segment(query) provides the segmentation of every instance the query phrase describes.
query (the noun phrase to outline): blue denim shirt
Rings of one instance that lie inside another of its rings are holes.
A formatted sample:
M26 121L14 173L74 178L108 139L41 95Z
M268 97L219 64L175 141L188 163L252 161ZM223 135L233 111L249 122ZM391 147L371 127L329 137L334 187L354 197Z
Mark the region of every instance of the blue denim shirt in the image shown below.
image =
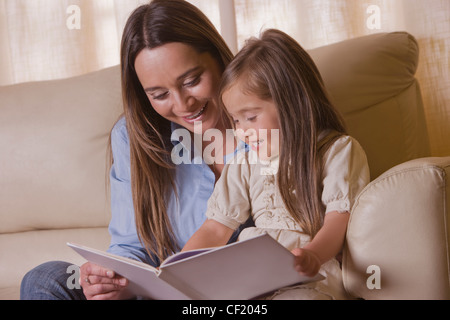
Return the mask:
M108 252L122 256L154 264L140 242L136 230L130 180L130 148L125 118L121 118L114 127L111 134L111 143L114 162L110 172L111 204L112 216L109 227L111 242ZM187 164L183 163L176 166L175 180L179 202L173 192L170 196L167 210L176 239L177 244L181 249L190 237L204 223L207 202L213 191L215 180L214 174L210 168L205 162L201 160L201 164ZM246 144L241 144L234 152L238 152L247 148ZM175 124L172 124L172 131L180 127ZM192 152L192 149L188 150L183 144L183 151Z

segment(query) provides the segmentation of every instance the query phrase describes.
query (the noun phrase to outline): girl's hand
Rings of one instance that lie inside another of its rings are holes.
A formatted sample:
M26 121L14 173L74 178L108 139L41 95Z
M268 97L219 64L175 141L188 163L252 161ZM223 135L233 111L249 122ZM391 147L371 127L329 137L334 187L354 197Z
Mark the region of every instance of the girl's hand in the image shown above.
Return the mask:
M116 274L112 271L92 263L88 262L80 266L80 277L79 281L83 289L84 294L88 300L114 300L131 298L130 296L126 296L126 290L123 290L127 287L128 283L127 279Z
M291 251L295 257L294 267L296 271L303 275L310 277L315 276L318 272L321 266L321 262L317 254L310 250L303 248L296 248Z

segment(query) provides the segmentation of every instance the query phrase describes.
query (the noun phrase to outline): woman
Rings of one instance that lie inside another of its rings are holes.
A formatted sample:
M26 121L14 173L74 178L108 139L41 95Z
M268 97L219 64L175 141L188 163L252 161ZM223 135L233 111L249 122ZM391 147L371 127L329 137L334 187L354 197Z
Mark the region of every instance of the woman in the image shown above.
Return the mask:
M203 222L207 201L223 168L222 160L207 166L206 161L173 165L171 152L177 144L182 144L181 151L192 155L192 146L185 141L171 141L172 131L183 127L192 133L200 125L202 132L214 128L224 134L231 127L217 105L216 95L222 72L232 58L232 54L219 34L211 23L197 8L185 1L175 0L155 0L149 4L139 7L132 14L126 24L121 44L121 63L124 116L115 125L111 134L111 146L113 158L110 177L112 205L112 219L110 223L111 244L109 252L156 265L167 256L179 250ZM22 299L109 299L132 298L125 294L128 281L97 265L86 263L80 269L80 281L83 290L68 290L66 284L68 275L66 271L68 264L57 262L51 262L37 267L28 273L22 282L21 295ZM226 154L234 151L234 144L219 141L202 141L201 151L215 149Z

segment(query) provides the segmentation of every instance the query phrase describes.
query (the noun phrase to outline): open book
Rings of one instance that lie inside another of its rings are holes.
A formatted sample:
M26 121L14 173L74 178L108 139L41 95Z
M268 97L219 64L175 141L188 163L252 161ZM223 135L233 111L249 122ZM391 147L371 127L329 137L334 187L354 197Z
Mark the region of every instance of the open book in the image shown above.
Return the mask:
M294 255L268 235L262 235L254 238L215 248L195 250L177 253L166 259L158 269L144 263L105 252L71 243L67 244L90 262L106 267L125 277L129 280L128 290L136 295L150 299L167 300L201 299L216 300L224 299L245 300L258 297L283 287L324 279L320 274L313 278L303 277L294 270Z

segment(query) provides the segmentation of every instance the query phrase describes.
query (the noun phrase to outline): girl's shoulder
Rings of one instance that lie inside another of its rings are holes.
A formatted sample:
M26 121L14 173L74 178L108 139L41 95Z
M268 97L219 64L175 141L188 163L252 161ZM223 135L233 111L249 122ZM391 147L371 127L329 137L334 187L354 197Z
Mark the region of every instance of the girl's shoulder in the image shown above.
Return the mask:
M330 140L334 140L328 147L325 153L329 153L333 151L343 151L347 150L354 149L360 152L364 152L362 147L358 141L352 136L345 134L341 134L335 131L331 130L323 130L318 136L318 143L319 147L328 144Z
M366 155L361 145L354 137L347 135L343 135L336 139L325 153L323 166L322 177L323 188L322 195L322 200L326 207L326 212L337 211L350 211L357 195L370 181L370 173Z
M355 161L360 162L367 163L367 159L366 154L363 148L356 138L349 135L341 135L332 143L324 153L324 157L325 163L329 163L336 160L341 159L341 161L345 159L351 163L354 163Z
M358 141L357 139L352 136L348 135L342 135L336 139L329 149L342 150L342 151L347 150L355 150L360 152L364 152L362 147Z

